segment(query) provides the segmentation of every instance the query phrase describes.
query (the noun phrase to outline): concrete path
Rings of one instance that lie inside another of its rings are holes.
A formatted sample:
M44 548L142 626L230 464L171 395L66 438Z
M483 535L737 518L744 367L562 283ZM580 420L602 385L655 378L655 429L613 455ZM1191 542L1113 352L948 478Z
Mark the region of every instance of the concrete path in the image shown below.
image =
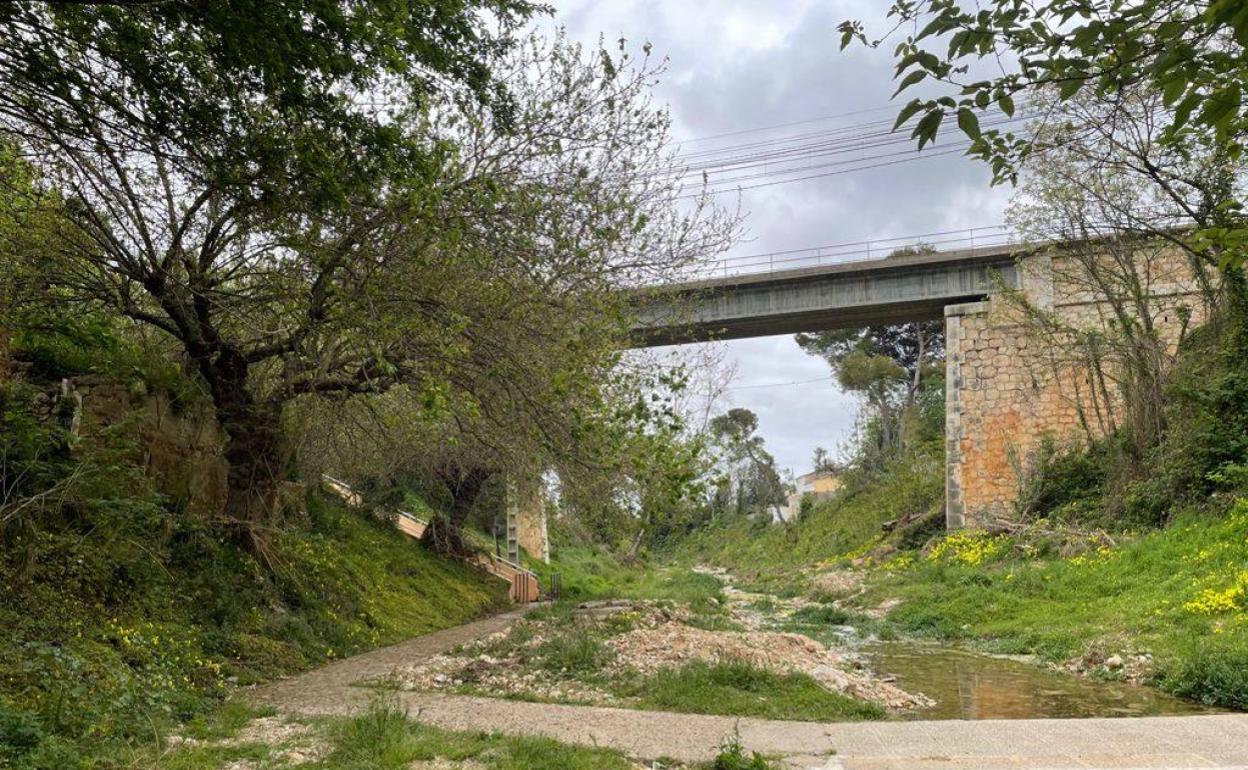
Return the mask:
M834 770L1051 770L1071 768L1248 768L1248 714L1103 719L881 722L825 724L533 703L429 693L399 692L395 697L414 719L449 729L544 735L561 741L621 749L633 757L703 761L713 757L719 744L736 730L748 748L785 757L789 767ZM524 613L515 611L340 661L316 671L254 689L252 699L286 713L310 715L345 715L366 706L375 693L352 685L360 680L388 675L395 667L506 628Z

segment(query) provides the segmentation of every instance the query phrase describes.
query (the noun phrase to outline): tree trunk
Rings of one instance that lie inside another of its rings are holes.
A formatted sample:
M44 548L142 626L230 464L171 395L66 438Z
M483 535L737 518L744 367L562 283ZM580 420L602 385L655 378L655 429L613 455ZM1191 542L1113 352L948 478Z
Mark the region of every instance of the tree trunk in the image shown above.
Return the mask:
M221 422L228 436L224 454L228 467L227 482L228 490L224 512L226 526L233 539L267 566L271 566L271 555L268 546L273 520L278 508L278 492L284 461L278 410L267 405L251 403L233 411Z
M248 388L248 363L239 355L227 348L200 365L209 384L218 421L226 436L224 458L227 464L227 494L223 514L225 529L230 537L267 567L274 566L269 544L273 518L277 512L278 490L285 462L284 447L280 427L281 404L274 402L258 402Z
M1239 362L1248 359L1248 280L1243 267L1228 267L1224 272L1224 289L1226 296L1226 318L1230 340L1229 351Z
M439 473L447 490L449 498L446 513L434 513L421 541L438 553L456 557L468 555L473 549L463 535L463 529L476 504L481 498L494 474L482 469L465 469L454 468Z

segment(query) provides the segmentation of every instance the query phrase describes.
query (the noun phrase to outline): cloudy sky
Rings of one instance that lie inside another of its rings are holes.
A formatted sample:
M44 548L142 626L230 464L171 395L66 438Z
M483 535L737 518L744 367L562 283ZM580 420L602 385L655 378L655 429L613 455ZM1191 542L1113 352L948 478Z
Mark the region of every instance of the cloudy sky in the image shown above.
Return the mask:
M884 28L885 0L555 0L555 23L564 26L571 37L592 45L602 34L608 42L623 37L638 48L648 40L655 56L670 58L670 67L656 95L670 106L681 151L700 151L891 118L888 99L893 90L891 46L873 52L857 46L841 53L836 25L848 18L862 19L877 30ZM937 157L929 149L921 160L740 192L748 236L730 254L743 255L999 224L1010 191L991 187L985 167L956 153ZM814 446L836 449L850 436L857 407L854 398L837 391L825 363L803 354L790 336L721 342L724 357L735 365L736 375L721 407L746 406L759 415L762 434L781 465L800 473L808 470ZM957 143L956 132L946 132L936 146L938 151ZM801 122L767 131L752 130ZM736 204L735 192L724 201Z

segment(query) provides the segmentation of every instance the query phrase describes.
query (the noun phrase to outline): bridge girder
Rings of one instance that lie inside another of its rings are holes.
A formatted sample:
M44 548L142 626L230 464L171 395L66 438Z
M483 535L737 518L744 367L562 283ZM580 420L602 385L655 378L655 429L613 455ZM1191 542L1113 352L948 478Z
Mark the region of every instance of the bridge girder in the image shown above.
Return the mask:
M638 348L720 339L732 339L943 318L944 306L978 300L1003 287L1016 288L1019 281L1014 253L998 248L914 255L777 272L709 279L650 289L643 298L634 335Z

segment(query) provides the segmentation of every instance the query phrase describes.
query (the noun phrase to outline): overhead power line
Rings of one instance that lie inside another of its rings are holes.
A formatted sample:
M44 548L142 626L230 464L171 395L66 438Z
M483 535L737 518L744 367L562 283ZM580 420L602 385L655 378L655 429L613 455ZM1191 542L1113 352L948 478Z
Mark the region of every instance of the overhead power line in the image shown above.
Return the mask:
M824 116L772 125L731 131L683 140L682 144L694 143L747 134L756 133L802 125L810 124L888 110L898 111L897 105L883 105L878 107L864 109Z
M928 152L918 153L887 162L875 162L850 168L842 169L743 186L725 186L718 189L711 188L704 191L713 195L758 189L778 185L829 177L854 172L897 165L965 152L969 146L969 142L961 146L938 152ZM692 199L702 196L703 190L698 192L677 196L677 199Z
M920 154L912 149L912 139L906 134L892 132L892 118L743 142L678 154L672 167L652 169L648 174L652 179L665 179L689 185L690 192L683 199L696 197L704 192L715 195L814 179L948 155L969 149L970 141L962 141L948 148ZM1023 105L1017 113L1008 116L998 109L984 111L980 125L987 130L1030 120L1034 115ZM702 138L709 139L803 125L824 120L820 118L757 129L750 129ZM878 111L873 109L845 115Z
M785 382L735 386L727 386L724 390L740 390L770 388L783 387L816 383L826 383L830 382L830 376L825 376L818 378L805 380Z

